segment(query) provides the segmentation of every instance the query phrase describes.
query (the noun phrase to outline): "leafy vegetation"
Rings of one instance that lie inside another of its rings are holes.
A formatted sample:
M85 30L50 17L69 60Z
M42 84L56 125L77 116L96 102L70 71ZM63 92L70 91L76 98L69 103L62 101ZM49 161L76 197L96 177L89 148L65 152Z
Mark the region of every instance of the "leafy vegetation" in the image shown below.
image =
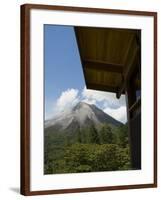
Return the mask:
M111 126L107 124L103 124L98 130L94 126L90 126L83 129L79 129L75 132L65 133L56 131L52 132L49 130L45 132L45 139L44 148L45 152L44 157L45 163L44 174L63 173L70 173L87 172L108 171L123 170L127 170L131 169L129 145L128 141L127 126L123 125L118 128Z

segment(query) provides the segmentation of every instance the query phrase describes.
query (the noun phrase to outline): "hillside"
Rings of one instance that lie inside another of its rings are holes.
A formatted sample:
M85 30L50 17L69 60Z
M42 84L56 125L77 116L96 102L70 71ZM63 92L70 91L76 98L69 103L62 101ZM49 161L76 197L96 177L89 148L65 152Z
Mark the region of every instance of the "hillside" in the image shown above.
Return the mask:
M83 102L79 102L73 109L69 111L65 111L58 116L46 121L45 123L44 136L44 162L45 160L44 174L63 173L85 172L100 171L105 171L126 169L130 169L130 162L128 142L127 126L119 122L98 108L94 105L90 105Z

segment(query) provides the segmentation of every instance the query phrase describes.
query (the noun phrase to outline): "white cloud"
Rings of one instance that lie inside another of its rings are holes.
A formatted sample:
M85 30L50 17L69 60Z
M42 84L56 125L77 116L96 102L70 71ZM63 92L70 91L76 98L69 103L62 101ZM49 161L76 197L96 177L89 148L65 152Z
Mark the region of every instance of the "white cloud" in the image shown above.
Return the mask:
M103 110L103 111L117 120L123 123L126 123L127 121L126 106L122 106L116 109L113 109L108 107Z
M96 104L96 100L92 99L83 99L82 102L84 102L88 104Z
M54 111L57 113L61 112L65 110L70 109L79 102L79 98L78 93L79 91L76 89L70 88L72 89L67 89L67 90L62 92L60 96L57 100L55 105L54 106Z
M81 95L84 102L91 104L95 104L95 105L99 104L100 105L101 103L101 107L99 106L103 111L111 116L117 120L121 122L126 123L127 120L126 107L125 95L122 95L119 100L116 98L116 94L114 93L98 91L84 88Z
M83 101L88 102L94 101L96 102L100 102L102 103L104 108L108 107L112 108L116 108L115 109L120 107L121 106L125 106L125 95L122 95L119 100L118 98L117 100L116 95L115 93L114 93L98 91L84 88L82 92L82 95Z
M80 95L79 96L79 91L78 89L70 88L65 91L62 92L57 100L52 104L53 108L51 112L49 113L47 112L45 116L46 116L46 118L54 117L64 111L68 111L72 108L80 101L86 102L86 103L90 104L94 104L103 110L103 111L111 116L117 120L122 122L124 123L127 121L126 112L125 96L123 94L120 99L117 99L115 93L104 92L93 90L88 89L84 88L80 93Z

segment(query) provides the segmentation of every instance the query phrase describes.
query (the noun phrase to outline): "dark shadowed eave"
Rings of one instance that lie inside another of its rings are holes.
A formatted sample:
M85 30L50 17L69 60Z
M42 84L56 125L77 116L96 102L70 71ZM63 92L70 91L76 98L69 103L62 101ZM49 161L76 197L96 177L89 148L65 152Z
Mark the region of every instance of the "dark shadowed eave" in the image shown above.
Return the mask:
M85 27L75 27L75 31L78 47L80 54L84 76L87 89L92 89L111 92L115 92L118 99L122 93L125 93L125 89L126 83L129 78L136 68L140 62L140 30L120 29L105 28ZM140 83L139 79L135 81L138 88L140 87Z

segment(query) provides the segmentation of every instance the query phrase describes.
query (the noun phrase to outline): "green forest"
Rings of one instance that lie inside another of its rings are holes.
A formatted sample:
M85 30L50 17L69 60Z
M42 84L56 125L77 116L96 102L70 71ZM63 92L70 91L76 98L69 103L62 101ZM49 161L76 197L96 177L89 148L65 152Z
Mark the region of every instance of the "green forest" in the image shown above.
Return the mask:
M44 174L74 173L83 172L113 171L118 170L127 170L131 169L130 158L130 152L128 139L127 126L123 125L119 127L113 127L107 124L103 124L99 130L92 126L87 127L83 129L79 129L76 131L68 133L66 132L59 132L51 130L45 130L44 151Z

